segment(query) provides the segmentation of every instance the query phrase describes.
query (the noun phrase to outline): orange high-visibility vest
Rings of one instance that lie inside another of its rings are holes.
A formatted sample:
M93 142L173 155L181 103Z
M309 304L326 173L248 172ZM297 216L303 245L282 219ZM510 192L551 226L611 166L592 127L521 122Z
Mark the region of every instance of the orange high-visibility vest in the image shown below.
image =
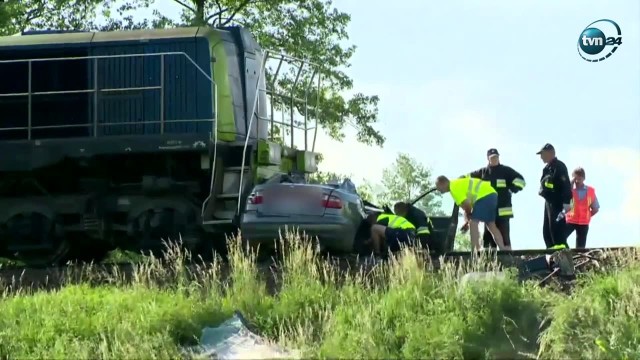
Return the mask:
M569 223L579 225L589 225L591 218L591 205L595 199L595 188L585 185L586 189L586 195L583 199L579 200L577 188L572 190L573 197L572 201L573 205L571 210L566 214L566 222Z

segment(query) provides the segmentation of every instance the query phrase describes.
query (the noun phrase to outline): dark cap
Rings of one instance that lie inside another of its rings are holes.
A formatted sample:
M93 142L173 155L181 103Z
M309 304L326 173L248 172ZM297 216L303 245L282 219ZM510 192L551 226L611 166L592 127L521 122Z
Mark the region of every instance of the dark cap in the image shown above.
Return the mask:
M492 148L487 151L487 157L490 157L495 155L498 156L500 155L497 149L493 148Z
M545 144L536 154L540 154L544 151L555 151L555 150L554 146L549 143Z

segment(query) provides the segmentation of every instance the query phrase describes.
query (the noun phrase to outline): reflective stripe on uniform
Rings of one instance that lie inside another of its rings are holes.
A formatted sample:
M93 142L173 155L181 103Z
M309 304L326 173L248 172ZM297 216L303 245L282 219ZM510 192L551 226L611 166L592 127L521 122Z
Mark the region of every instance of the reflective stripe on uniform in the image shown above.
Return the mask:
M507 187L507 184L505 179L497 179L496 182L496 187L499 188L503 188Z
M544 186L550 189L553 189L554 188L554 184L550 182L546 181L544 182Z
M521 178L515 178L514 180L513 178L512 184L517 187L523 189L526 185L525 180Z
M512 207L501 207L503 208L498 208L498 216L506 216L513 215L513 211Z
M555 245L550 248L550 249L557 250L561 250L567 248L567 246L563 244L558 244L560 245Z
M417 234L420 235L426 235L430 234L430 231L428 227L422 226L424 227L418 227L417 230Z
M477 198L478 192L482 183L482 180L469 178L469 183L467 191L467 199L469 200L470 204L474 204ZM473 187L474 181L477 181L477 184Z

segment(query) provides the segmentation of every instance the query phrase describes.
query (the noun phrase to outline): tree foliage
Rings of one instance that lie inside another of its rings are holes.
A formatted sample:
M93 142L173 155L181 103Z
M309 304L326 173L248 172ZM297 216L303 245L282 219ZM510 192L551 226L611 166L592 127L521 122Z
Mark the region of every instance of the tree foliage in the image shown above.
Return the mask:
M378 204L378 197L373 185L369 182L368 181L364 181L363 183L358 185L357 188L358 193L362 199L376 205Z
M100 2L97 0L10 0L2 5L2 10L0 13L1 26L0 31L1 35L12 35L27 29L52 28L66 29L81 28L90 20Z
M310 174L308 181L314 184L325 184L335 182L340 182L344 180L347 176L340 174L332 172L326 171L317 171L317 172Z
M343 43L348 39L347 26L351 19L350 15L333 8L332 0L172 0L184 8L179 21L174 21L165 14L156 13L166 26L198 25L225 26L237 24L244 26L254 35L263 48L281 51L299 59L304 59L317 65L313 68L305 67L296 86L295 80L297 67L290 67L281 71L275 83L279 92L293 94L298 98L314 99L307 110L310 119L315 119L335 138L340 140L344 138L344 127L351 126L357 130L357 140L364 143L382 145L385 139L373 126L377 121L379 97L358 93L347 99L343 93L353 88L353 80L342 70L350 65L350 60L355 51L355 46L344 46ZM306 84L315 84L319 76L314 74L314 70L318 70L322 81L320 89L306 88ZM275 70L272 65L268 70L267 79L268 83L273 80ZM299 113L304 112L303 105L297 102L296 108ZM277 103L277 107L282 110L285 104Z
M463 233L459 231L456 234L454 245L454 250L457 251L470 251L472 250L472 246L470 238L469 232Z
M128 0L124 1L108 0L9 0L0 5L0 35L12 35L27 30L51 29L62 30L109 30L143 28L155 25L155 23L145 20L134 22L134 14L136 10L149 6L152 0ZM98 21L100 17L106 18L106 23Z
M400 153L393 164L383 170L382 183L384 189L380 196L381 200L391 205L396 202L413 200L433 187L431 171L416 160L407 154ZM436 193L431 193L415 204L429 215L442 215L440 195Z
M317 184L340 183L346 179L351 179L352 176L326 171L318 171L309 175L309 183ZM356 189L359 195L363 200L375 203L376 199L376 195L373 189L373 186L368 182L366 181L359 185L355 183Z

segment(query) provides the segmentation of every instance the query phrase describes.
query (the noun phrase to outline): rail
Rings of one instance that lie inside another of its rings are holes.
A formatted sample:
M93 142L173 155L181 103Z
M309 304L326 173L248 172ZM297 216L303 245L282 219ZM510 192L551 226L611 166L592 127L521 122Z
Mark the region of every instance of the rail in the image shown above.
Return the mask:
M276 123L290 129L290 147L295 148L294 135L295 129L304 130L304 151L309 150L308 141L308 130L314 130L313 140L311 148L312 153L315 149L315 143L317 138L318 120L320 101L320 90L322 83L322 79L319 65L309 61L269 50L265 50L259 69L254 101L251 108L250 119L246 129L252 129L254 118L258 119L257 128L262 121L268 121L270 125L269 134L269 140L273 141ZM278 91L278 79L284 64L292 65L295 78L288 94L284 94ZM249 139L248 133L244 142L237 203L237 215L240 214L244 180L244 171L246 164L246 155ZM276 98L284 98L283 104L288 99L290 122L284 122L285 111L281 111L283 121L275 120L275 110ZM309 97L311 88L317 76L317 81L314 125L309 127ZM278 64L268 87L265 79L265 88L261 90L261 84L266 75L268 60L277 60ZM302 75L306 67L311 67L311 75L305 83L303 100L295 96ZM260 95L263 91L269 103L269 117L264 117L259 115ZM303 126L297 125L295 119L297 109L296 104L302 104Z
M277 60L277 66L269 85L263 90L267 96L269 104L269 114L268 118L258 116L259 120L268 120L270 127L270 139L273 140L275 129L275 124L281 125L290 129L290 140L289 145L293 148L295 144L294 129L304 130L304 151L309 150L308 137L308 131L313 130L313 141L311 147L312 153L315 149L315 143L317 138L318 122L318 116L320 104L320 89L322 84L321 67L317 64L310 61L273 51L265 51L265 71L268 60ZM289 70L296 75L291 86L288 93L284 93L279 91L278 81L285 66L290 66ZM315 107L316 113L313 120L313 126L309 126L309 97L315 82L316 89ZM274 105L279 102L287 103L288 108L283 109L280 112L282 118L281 122L275 119L276 110ZM302 76L307 78L304 84L304 97L302 98L295 96L300 84ZM296 105L301 103L303 120L296 123L295 118L295 114L298 110ZM288 111L289 121L285 122L285 116Z
M217 85L211 76L203 69L187 54L183 52L161 52L159 53L146 53L111 55L102 55L71 57L37 58L26 59L0 60L0 64L28 63L27 92L0 93L0 98L15 97L27 97L27 126L2 127L0 131L6 131L27 130L27 140L33 140L33 130L50 129L81 128L93 127L93 137L99 137L99 128L104 127L158 124L160 124L160 135L165 133L166 124L191 122L200 123L212 122L217 129L217 96ZM167 56L182 56L203 76L212 84L214 93L213 104L213 117L202 119L189 119L167 120L165 116L165 97L166 83L165 78L166 60ZM159 108L159 119L148 121L115 122L99 122L99 97L102 93L125 92L133 92L135 91L159 91L160 95ZM65 94L83 94L81 93L92 94L93 112L91 120L81 124L70 124L33 126L33 100L34 96ZM106 59L129 58L148 58L151 57L160 57L159 85L151 86L124 87L114 88L99 88L99 61ZM92 76L93 88L74 90L44 91L33 92L33 64L39 62L66 61L77 61L84 60L92 62L93 72Z

